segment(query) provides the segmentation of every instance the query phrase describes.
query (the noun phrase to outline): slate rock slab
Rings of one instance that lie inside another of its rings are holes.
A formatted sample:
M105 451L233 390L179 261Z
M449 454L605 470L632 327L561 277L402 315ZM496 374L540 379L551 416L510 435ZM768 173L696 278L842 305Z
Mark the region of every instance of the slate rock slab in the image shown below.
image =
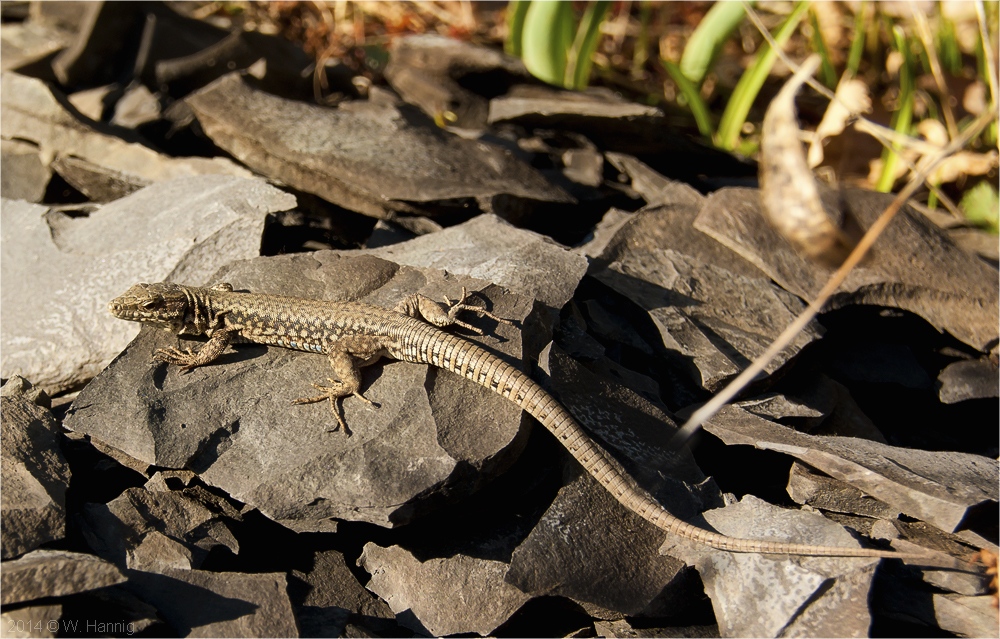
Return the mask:
M533 596L560 595L624 615L659 615L670 608L671 597L684 597L679 590L684 583L683 564L657 552L666 534L622 506L594 479L582 471L574 460L568 460L570 478L524 541L514 551L506 580ZM703 475L688 452L669 453L668 441L677 428L668 414L627 388L580 364L555 345L548 346L539 357L539 367L550 376L546 381L559 399L598 442L602 444L637 481L678 517L686 518L722 501L716 486Z
M3 349L2 376L23 375L51 394L72 388L95 376L135 336L137 327L114 319L107 311L107 303L137 281L159 281L170 278L191 283L204 284L209 275L228 262L257 255L266 215L295 207L295 198L260 181L226 176L201 176L156 184L78 218L24 202L2 200L0 233L0 294L4 311L0 342Z
M941 402L947 404L952 404L971 399L997 398L1000 393L1000 373L995 365L987 360L964 360L949 364L939 374L937 380L938 396Z
M0 621L3 625L4 631L3 636L13 639L19 639L55 637L62 626L59 622L62 615L62 605L58 604L28 606L11 610L6 610L0 613Z
M916 313L940 330L944 330L977 349L985 350L996 342L1000 320L998 305L998 274L996 269L955 246L944 233L918 213L905 206L882 234L867 261L853 270L825 307L830 310L854 304L896 307ZM696 227L751 261L782 287L804 299L812 300L829 277L829 271L799 256L767 223L761 214L758 191L747 189L723 189L712 194L694 222ZM868 228L892 200L894 196L849 188L841 194L840 203L864 228Z
M449 272L493 282L522 295L536 299L553 309L561 309L569 300L587 269L587 260L582 256L556 243L546 236L518 228L492 214L482 214L462 224L404 242L370 250L369 253L398 263L418 267L445 269Z
M0 504L2 558L6 560L34 549L43 543L62 538L65 533L65 495L71 472L59 445L60 431L58 423L48 409L44 395L41 399L28 381L14 375L0 390L0 405L3 418L0 422L0 457L0 481L3 487L3 498Z
M971 508L997 501L1000 482L997 460L966 453L929 451L901 448L862 439L807 435L751 414L730 405L724 408L704 426L728 445L741 444L788 454L834 478L841 480L907 515L927 522L947 532L956 531Z
M142 600L155 607L159 616L181 636L194 637L299 637L293 610L287 594L287 581L284 573L262 573L214 572L194 570L165 569L160 572L129 571L127 589Z
M394 40L388 65L385 70L386 79L393 88L406 102L416 105L432 118L441 118L448 114L446 121L451 126L469 129L481 129L485 127L488 115L489 103L487 97L465 87L479 87L481 92L500 92L515 81L529 81L530 76L519 59L492 48L430 33L400 37Z
M85 119L74 110L65 98L37 79L6 72L0 76L2 100L0 123L3 138L28 140L40 147L43 157L53 159L63 156L74 156L139 181L147 183L183 177L207 174L225 174L249 178L253 174L225 158L174 158L158 153L134 140L126 140L116 135L121 131Z
M345 418L354 435L331 431L337 423L328 403L292 406L292 399L315 394L309 384L332 376L328 359L320 355L249 345L223 355L216 363L186 373L150 360L154 349L178 344L177 338L163 331L144 329L123 355L82 392L65 422L66 427L92 436L140 460L160 466L196 470L204 481L297 530L325 530L333 517L393 526L408 522L417 511L445 495L470 493L482 479L501 471L520 450L525 434L521 412L509 401L455 374L399 361L363 370L362 390L380 409L349 399L343 402ZM371 256L345 257L326 250L313 253L257 259L239 263L216 276L239 289L317 299L360 300L390 308L411 293L420 292L434 299L457 298L463 286L482 293L495 314L521 322L527 317L533 303L477 280L400 266ZM466 319L490 333L482 337L460 332L517 365L523 356L520 330L469 315Z
M18 140L1 139L0 147L0 193L4 198L38 202L42 200L51 176L51 170L43 163L37 146Z
M373 576L367 587L387 602L401 624L419 633L428 633L434 636L474 632L485 637L504 622L528 600L529 596L504 580L509 567L505 562L460 554L445 558L435 558L422 561L400 546L384 548L370 541L364 548L359 563Z
M242 520L241 513L224 499L197 485L175 490L169 490L159 472L143 487L127 489L108 504L88 504L83 513L82 531L89 544L99 555L123 568L156 572L166 568L186 569L197 568L215 547L225 548L238 555L240 545L229 528Z
M724 637L832 636L843 637L866 637L869 629L868 595L878 559L871 558L815 557L779 557L750 553L730 553L686 541L669 540L662 550L695 566L701 575L718 620L720 635ZM787 542L857 547L857 543L844 528L816 513L782 510L750 495L738 503L704 513L705 520L720 533L736 537L768 539Z
M3 570L0 574L0 602L6 605L46 598L63 596L111 586L125 581L125 576L113 564L92 555L74 552L38 549L15 560L3 562Z
M590 269L590 275L627 298L646 311L660 333L665 349L676 361L676 367L699 386L713 392L742 370L770 344L804 307L799 299L776 286L744 260L693 229L690 225L698 211L698 205L680 203L643 210L623 225ZM814 321L764 370L768 373L777 370L807 344L819 336L819 327Z
M362 636L355 632L345 633L349 623L363 623L371 632L396 630L395 615L386 602L365 589L351 571L343 554L335 550L325 550L314 553L311 569L307 571L296 570L291 573L309 589L297 611L302 636Z
M437 129L431 122L417 121L391 104L352 101L334 109L281 98L253 88L237 74L227 75L185 99L208 136L219 146L259 172L354 211L386 219L398 212L421 212L408 204L467 198L487 198L500 195L545 202L568 202L573 200L507 151L484 142L465 140Z

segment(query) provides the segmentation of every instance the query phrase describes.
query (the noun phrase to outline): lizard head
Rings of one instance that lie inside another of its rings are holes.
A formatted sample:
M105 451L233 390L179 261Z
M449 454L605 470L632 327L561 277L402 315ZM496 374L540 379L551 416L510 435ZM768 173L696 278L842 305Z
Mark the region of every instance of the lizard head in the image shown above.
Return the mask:
M183 327L189 304L189 298L182 286L169 283L139 283L128 289L125 293L111 301L108 308L111 314L120 319L158 325L174 332L178 331Z

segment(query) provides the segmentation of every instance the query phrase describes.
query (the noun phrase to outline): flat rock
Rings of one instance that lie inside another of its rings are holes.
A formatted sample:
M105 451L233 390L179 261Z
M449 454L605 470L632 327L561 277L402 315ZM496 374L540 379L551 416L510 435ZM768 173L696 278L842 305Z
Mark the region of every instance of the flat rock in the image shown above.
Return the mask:
M161 475L157 474L143 487L127 489L108 504L91 504L84 510L82 531L89 544L100 556L124 568L156 572L166 569L185 569L198 568L212 549L223 546L238 555L239 545L229 528L242 519L241 513L224 499L197 485L171 490L167 488Z
M493 48L435 34L401 36L393 41L389 63L385 70L386 79L395 91L407 102L418 106L431 118L443 118L448 125L468 129L482 129L486 125L489 107L488 98L465 87L480 87L481 92L490 91L495 95L515 81L528 81L530 76L519 59L505 54Z
M938 397L943 404L952 404L972 399L998 398L998 368L988 360L964 360L949 364L939 374L937 379Z
M625 138L626 145L632 142L642 143L638 139L644 137L649 141L651 131L666 127L664 115L659 109L618 98L608 90L593 88L585 92L565 91L549 87L530 85L515 86L509 93L490 100L488 120L489 124L511 123L530 128L559 129L569 129L583 134L601 146L615 138ZM612 148L619 146L612 143Z
M0 68L4 71L29 70L33 71L40 66L49 67L45 60L65 47L71 38L71 34L64 30L32 20L20 22L9 22L5 20L0 26Z
M95 556L81 553L39 549L14 560L3 562L3 570L0 576L1 585L0 602L6 605L46 598L64 596L114 585L123 582L126 578L116 566Z
M895 307L916 313L940 330L945 330L964 342L982 350L996 342L998 331L998 270L954 245L943 232L922 216L905 206L879 238L867 261L853 270L824 308L831 310L853 304ZM813 299L829 277L829 271L799 256L767 223L761 215L758 191L747 189L723 189L711 195L695 221L695 226L752 262L782 287L804 299ZM864 228L868 228L893 199L892 195L853 189L842 192L841 204Z
M256 255L267 214L295 207L295 198L260 181L226 176L202 176L156 184L78 218L24 202L3 201L0 243L2 274L2 302L5 313L0 339L3 350L2 377L23 374L51 394L77 386L93 377L111 361L137 332L137 327L113 318L106 310L108 301L138 281L176 280L201 284L224 263Z
M941 629L959 636L972 637L991 637L1000 636L1000 625L993 596L966 596L935 593L933 597L933 608L936 623Z
M0 390L0 402L3 418L0 422L2 463L0 467L0 482L3 486L3 499L0 503L2 558L6 560L34 549L44 543L65 537L65 495L71 472L60 447L60 427L53 415L38 397L34 396L31 384L19 376L13 376Z
M64 96L55 92L39 80L5 71L0 78L2 85L2 112L0 116L0 129L4 138L30 141L40 147L43 157L53 159L63 156L73 156L140 181L153 182L205 174L224 174L249 178L253 174L225 158L175 158L163 155L141 144L137 140L129 141L117 136L120 130L86 120L70 106Z
M154 606L160 617L183 637L295 637L299 636L293 610L286 591L287 585L285 573L266 573L250 574L234 572L212 572L197 570L165 569L159 573L130 571L127 589L142 600Z
M900 512L877 499L872 498L860 490L842 481L813 472L805 465L795 461L791 468L787 490L788 495L797 503L809 506L820 510L847 513L882 519L896 519Z
M505 149L478 141L465 140L440 130L428 122L420 122L390 104L352 102L335 109L284 99L250 87L240 75L231 73L185 99L195 113L204 131L216 144L261 173L349 209L380 218L392 217L397 212L422 212L409 204L468 198L488 198L499 195L544 202L570 202L571 198Z
M344 636L347 625L350 621L363 623L374 630L384 630L396 626L395 615L386 602L367 591L351 571L343 554L333 549L314 553L312 568L307 571L292 570L293 576L306 584L309 589L302 602L297 615L303 636Z
M365 545L359 563L373 576L367 587L387 602L402 624L420 633L428 633L434 636L474 632L485 636L504 622L531 597L505 581L509 566L504 562L461 554L446 558L437 558L421 561L408 551L398 546L384 548L370 541Z
M328 403L292 406L292 399L312 394L308 384L332 376L325 356L249 345L223 355L216 363L182 374L176 367L149 363L154 349L178 344L178 340L164 331L144 329L121 357L79 394L65 427L92 436L140 460L163 467L193 469L208 483L296 530L328 530L330 518L365 521L389 527L408 522L422 508L446 495L457 496L473 491L481 480L502 471L522 448L525 431L520 410L508 400L452 373L399 361L363 371L362 392L382 407L376 409L349 398L342 405L352 436L330 431L337 425ZM216 276L241 290L329 300L361 300L390 309L408 294L420 292L433 299L458 298L463 285L486 300L494 313L521 323L529 314L533 302L477 280L397 265L371 256L344 257L332 251L242 261ZM517 365L523 356L521 330L470 314L465 318L490 334L468 337Z
M56 637L58 631L63 627L59 624L63 609L61 604L52 604L48 605L28 606L11 610L7 610L0 613L0 621L3 625L3 637L14 639L43 638Z
M522 295L538 300L553 309L561 309L571 297L587 268L586 258L561 246L545 236L515 227L493 214L483 214L462 224L400 243L371 250L371 254L402 264L417 267L445 269L449 272L493 282Z
M925 521L947 532L956 531L971 508L998 501L998 468L996 460L968 453L928 451L900 448L862 439L806 435L731 406L724 408L704 426L728 445L741 444L788 454L834 478L841 480L911 517Z
M864 413L854 400L847 388L825 375L820 374L815 376L802 375L796 380L794 390L786 393L770 393L733 403L755 415L793 427L798 431L816 435L832 435L862 438L887 443L885 438L872 421Z
M608 152L604 156L619 170L626 174L632 181L632 189L647 202L648 206L675 205L686 205L701 206L705 199L697 190L685 183L670 179L665 177L640 160L628 154Z
M569 461L576 476L564 486L529 535L514 551L507 581L534 596L559 595L627 615L664 613L682 580L683 563L659 554L658 549L666 534L619 504L597 481L581 470L575 461ZM548 381L556 395L586 429L645 488L678 517L688 517L722 501L717 489L700 471L688 453L667 454L669 440L676 428L670 417L652 403L602 375L595 374L553 345L545 349L539 359L540 368L551 376Z
M2 139L0 144L0 193L4 198L22 200L30 202L38 202L42 200L51 176L51 171L42 161L37 146L18 140Z
M724 637L832 636L845 637L867 637L871 623L867 603L877 558L797 557L725 552L684 540L673 545L671 539L662 550L695 566L700 573L718 619L720 635ZM857 547L857 543L845 529L815 513L785 510L748 495L738 503L704 513L705 520L719 532L733 537L769 539L786 542Z
M714 392L765 350L780 332L804 307L799 299L776 286L749 263L692 228L691 223L700 208L696 205L680 203L645 209L631 218L618 232L592 266L589 274L644 309L660 333L668 356L677 359L677 368L691 376L692 383ZM819 336L819 325L811 323L765 370L768 374L778 369L803 347Z

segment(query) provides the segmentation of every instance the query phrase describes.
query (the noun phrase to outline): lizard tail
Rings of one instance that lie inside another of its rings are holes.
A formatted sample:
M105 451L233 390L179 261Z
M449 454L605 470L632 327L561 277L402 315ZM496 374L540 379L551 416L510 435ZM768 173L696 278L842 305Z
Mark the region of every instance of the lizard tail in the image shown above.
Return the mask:
M586 432L561 404L531 378L488 351L455 336L426 325L420 338L412 340L406 356L408 360L429 364L458 374L512 401L533 416L552 433L589 474L593 476L622 505L668 533L726 551L792 555L931 559L927 555L866 548L822 546L730 537L695 526L670 514L647 492L601 447Z

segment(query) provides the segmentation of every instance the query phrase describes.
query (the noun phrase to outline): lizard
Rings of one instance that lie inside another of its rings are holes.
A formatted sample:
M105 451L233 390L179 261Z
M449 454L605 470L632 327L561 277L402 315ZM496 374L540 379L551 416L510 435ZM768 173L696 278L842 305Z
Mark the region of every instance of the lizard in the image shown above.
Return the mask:
M693 525L670 514L623 469L583 428L559 402L528 375L477 344L441 329L454 325L482 335L482 330L459 319L459 314L468 311L511 325L511 321L496 316L480 305L469 303L466 288L455 303L446 298L444 305L420 294L409 295L391 309L355 301L329 301L234 291L232 284L224 283L208 288L166 283L138 283L109 303L109 311L117 318L162 327L177 335L208 336L208 341L197 351L176 348L156 349L154 360L180 366L185 371L213 362L230 344L248 342L327 355L336 379L329 378L330 385L313 384L322 394L293 400L294 405L328 400L341 428L350 434L340 410L342 399L352 396L374 405L360 390L360 369L382 357L434 366L461 375L515 403L541 423L620 504L667 533L725 551L788 555L916 559L930 559L929 555L871 548L824 546L731 537Z

